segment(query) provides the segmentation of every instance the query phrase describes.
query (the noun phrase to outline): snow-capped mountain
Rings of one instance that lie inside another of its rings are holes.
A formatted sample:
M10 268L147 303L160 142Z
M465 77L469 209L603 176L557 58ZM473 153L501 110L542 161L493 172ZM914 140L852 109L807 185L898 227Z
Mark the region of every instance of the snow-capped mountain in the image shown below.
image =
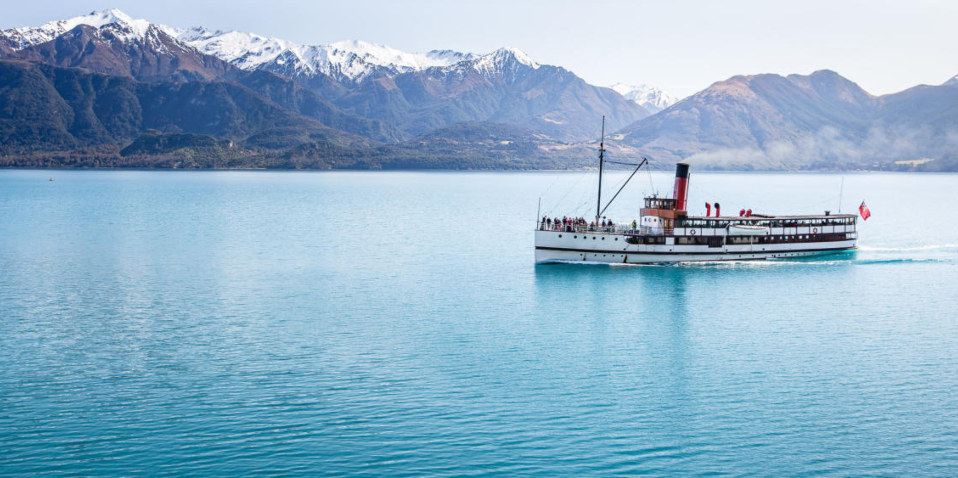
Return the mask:
M82 68L101 74L130 77L148 82L207 80L220 79L236 68L220 59L201 53L193 47L175 39L176 31L172 28L131 17L116 9L88 14L67 20L50 22L39 27L16 28L0 31L0 56L8 58L68 67Z
M647 109L650 113L654 114L670 106L678 101L674 96L656 87L644 84L638 85L633 85L618 83L610 87L625 97L637 103Z
M110 30L118 35L118 39L128 41L145 38L153 26L171 36L176 36L176 30L167 26L151 23L142 19L135 19L117 9L110 9L76 17L69 19L49 22L39 27L28 27L12 28L0 31L0 39L4 40L11 49L18 50L50 41L79 25L86 25L99 29L110 26Z
M330 76L343 84L356 85L371 77L391 76L438 66L449 66L461 61L471 59L475 55L447 50L436 50L425 53L408 53L383 45L359 41L344 41L323 45L301 45L286 40L237 31L210 31L203 28L190 28L179 32L177 38L203 52L227 61L244 70L266 69L287 74L291 73L305 75L320 73Z
M485 76L496 75L501 75L507 69L511 69L514 71L522 67L527 67L535 70L541 66L525 53L516 48L510 47L504 47L488 54L476 57L472 64L473 68Z

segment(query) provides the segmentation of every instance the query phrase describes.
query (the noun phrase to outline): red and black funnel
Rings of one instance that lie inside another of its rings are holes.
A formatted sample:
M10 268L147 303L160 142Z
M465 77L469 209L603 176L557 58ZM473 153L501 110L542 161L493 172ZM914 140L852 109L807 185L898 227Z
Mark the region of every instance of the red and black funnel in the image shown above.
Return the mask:
M679 162L676 166L676 170L673 197L676 201L676 209L678 210L685 211L687 206L688 183L689 175L689 164Z

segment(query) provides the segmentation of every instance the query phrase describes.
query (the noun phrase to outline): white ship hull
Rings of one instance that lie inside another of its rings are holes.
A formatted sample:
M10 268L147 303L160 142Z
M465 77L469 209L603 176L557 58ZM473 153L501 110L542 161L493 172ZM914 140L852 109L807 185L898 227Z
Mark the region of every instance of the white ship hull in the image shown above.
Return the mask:
M665 237L665 244L631 244L627 241L629 235L622 233L580 233L536 230L535 235L535 263L565 263L570 262L603 263L626 263L633 264L757 260L784 258L794 258L848 251L856 249L857 238L852 234L848 240L820 242L810 241L787 243L776 243L724 244L714 247L707 245L675 244L675 237Z

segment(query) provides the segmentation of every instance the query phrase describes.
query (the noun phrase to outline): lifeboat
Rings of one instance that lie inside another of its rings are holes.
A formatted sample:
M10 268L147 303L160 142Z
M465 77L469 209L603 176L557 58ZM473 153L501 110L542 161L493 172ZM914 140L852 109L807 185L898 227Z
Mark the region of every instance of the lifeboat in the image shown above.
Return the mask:
M733 224L728 226L728 234L735 236L755 236L768 235L770 231L769 227L751 225Z

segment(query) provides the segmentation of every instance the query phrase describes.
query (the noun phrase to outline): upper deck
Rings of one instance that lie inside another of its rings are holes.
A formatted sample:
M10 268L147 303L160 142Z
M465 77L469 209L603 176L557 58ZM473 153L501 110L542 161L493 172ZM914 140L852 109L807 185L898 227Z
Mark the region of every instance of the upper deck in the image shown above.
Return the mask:
M852 225L857 224L857 215L851 214L796 215L775 215L753 214L749 216L728 216L714 217L688 216L676 218L674 227L722 228L735 224L770 227L775 228L788 227Z
M857 220L858 216L853 214L789 215L773 215L754 214L750 216L723 216L719 217L685 216L678 217L667 227L647 227L637 220L635 227L629 224L620 224L610 227L594 227L583 222L566 225L541 223L539 229L572 232L588 232L598 234L617 234L671 236L722 236L729 235L728 227L736 225L763 227L768 229L768 234L805 234L850 233L856 232Z
M641 230L636 232L641 235L658 235L676 237L699 237L744 235L762 235L769 236L769 240L843 240L857 237L857 216L852 214L794 215L756 215L751 216L693 217L676 218L673 227L656 230ZM747 226L737 229L733 226Z

